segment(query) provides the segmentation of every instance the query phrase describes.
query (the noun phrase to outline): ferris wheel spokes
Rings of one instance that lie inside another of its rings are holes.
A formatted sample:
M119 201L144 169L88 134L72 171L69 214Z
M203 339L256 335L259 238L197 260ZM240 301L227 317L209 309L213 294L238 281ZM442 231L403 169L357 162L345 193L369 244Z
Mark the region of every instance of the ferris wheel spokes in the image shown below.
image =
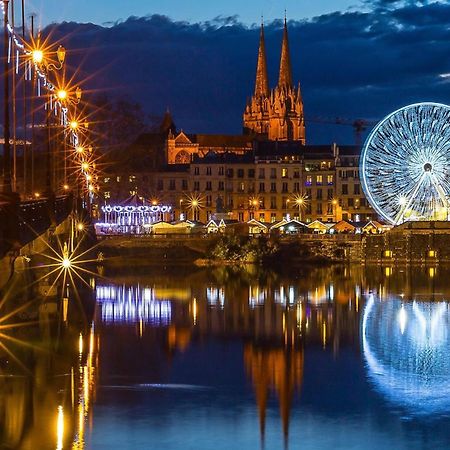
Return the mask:
M405 214L410 208L411 204L414 200L423 182L427 175L427 172L424 172L419 179L416 184L412 193L407 197L406 198L406 202L403 203L405 203L399 212L395 220L395 225L402 223L401 221L403 218Z

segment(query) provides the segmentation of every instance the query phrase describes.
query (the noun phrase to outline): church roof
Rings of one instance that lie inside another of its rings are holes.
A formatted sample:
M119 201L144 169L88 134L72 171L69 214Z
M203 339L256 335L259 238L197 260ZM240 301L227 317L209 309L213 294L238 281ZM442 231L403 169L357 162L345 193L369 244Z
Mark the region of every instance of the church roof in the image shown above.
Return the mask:
M260 38L258 54L256 74L256 78L254 95L257 97L268 96L270 92L267 71L267 66L265 45L264 32L264 27L262 23L261 25Z
M290 57L288 37L287 23L285 18L283 33L282 47L281 54L280 65L279 78L278 87L293 87L292 75L292 71Z
M252 148L253 137L246 135L234 135L212 134L191 134L188 135L191 142L199 144L200 147L223 147L234 148Z

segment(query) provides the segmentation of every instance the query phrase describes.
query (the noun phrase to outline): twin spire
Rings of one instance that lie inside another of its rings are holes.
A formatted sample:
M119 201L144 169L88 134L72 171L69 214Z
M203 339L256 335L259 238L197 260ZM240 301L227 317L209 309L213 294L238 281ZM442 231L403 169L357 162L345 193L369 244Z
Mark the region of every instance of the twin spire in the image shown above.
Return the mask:
M268 96L270 92L267 71L267 65L264 34L264 25L261 24L260 40L259 45L258 57L256 74L255 93L255 97L264 96ZM287 22L285 17L284 23L283 38L282 43L279 74L278 87L293 87L292 71L290 57L288 37Z

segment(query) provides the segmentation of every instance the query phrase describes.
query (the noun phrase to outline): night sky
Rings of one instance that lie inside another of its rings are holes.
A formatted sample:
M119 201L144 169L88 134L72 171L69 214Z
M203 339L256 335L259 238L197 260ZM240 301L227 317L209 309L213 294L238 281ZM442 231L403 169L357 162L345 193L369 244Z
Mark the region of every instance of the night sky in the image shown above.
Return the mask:
M59 2L55 0L34 0L45 4L48 20L64 19L96 22L90 25L71 23L58 26L53 37L61 38L69 50L68 64L79 70L78 77L86 78L85 89L99 89L111 96L123 96L141 103L147 113L156 117L170 109L179 128L189 132L240 133L245 99L253 93L258 42L260 13L264 12L266 19L266 41L270 83L272 87L276 84L279 62L284 6L288 9L290 43L294 80L301 82L307 123L307 141L312 144L353 143L354 138L351 126L328 125L337 117L352 120L361 118L376 121L398 108L419 101L450 102L450 3L442 2L382 0L360 3L349 9L351 2L343 1L300 2L287 0L282 4L274 1L250 2L188 2L172 0L163 2L131 1ZM114 24L103 23L123 19ZM52 2L61 6L50 8Z

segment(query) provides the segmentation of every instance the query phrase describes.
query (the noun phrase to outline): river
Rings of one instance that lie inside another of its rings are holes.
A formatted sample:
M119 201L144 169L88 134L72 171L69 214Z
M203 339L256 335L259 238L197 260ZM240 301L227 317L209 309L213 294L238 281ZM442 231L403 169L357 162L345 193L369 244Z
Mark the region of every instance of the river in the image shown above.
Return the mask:
M98 268L102 276L90 277L78 297L72 292L69 303L95 302L93 313L81 317L73 306L54 322L48 319L52 306L41 306L38 317L26 317L29 325L19 326L25 319L16 314L17 328L0 329L0 418L3 448L30 450L66 449L125 450L148 449L180 450L271 449L444 449L450 446L450 268L424 267L417 268L338 266L276 272L253 267L241 269L131 268L125 265L109 272Z

